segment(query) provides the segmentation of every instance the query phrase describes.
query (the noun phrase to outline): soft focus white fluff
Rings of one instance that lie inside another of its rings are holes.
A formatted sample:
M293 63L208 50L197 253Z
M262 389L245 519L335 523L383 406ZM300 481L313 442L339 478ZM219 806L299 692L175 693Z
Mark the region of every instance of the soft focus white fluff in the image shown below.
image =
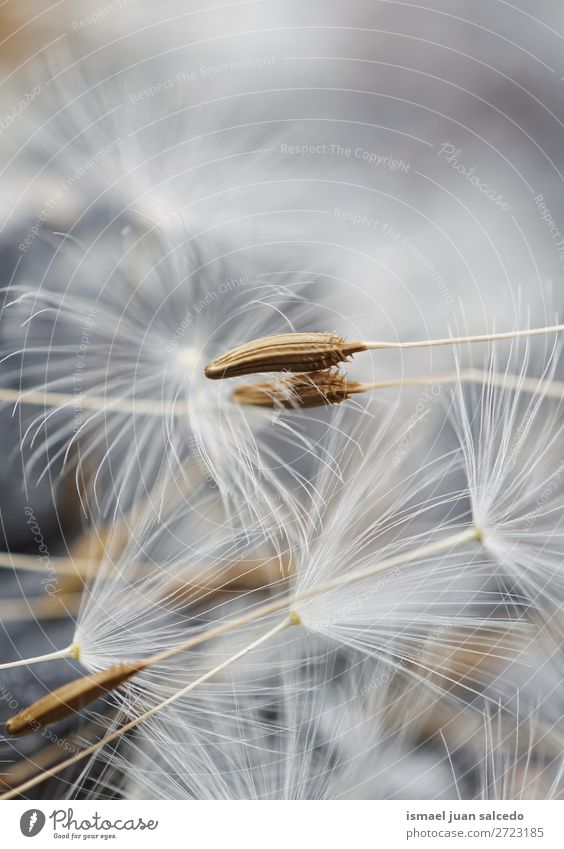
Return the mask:
M276 525L276 509L295 506L300 486L308 486L299 465L315 447L306 419L283 417L276 421L263 411L231 404L232 383L209 381L204 375L204 366L215 354L262 335L307 327L314 321L315 307L308 303L309 282L299 279L282 281L278 275L226 277L227 269L221 258L203 258L188 236L181 244L158 232L151 234L154 264L148 263L139 277L130 271L131 257L127 256L104 276L93 274L89 258L81 258L77 274L62 293L44 288L22 294L14 306L31 302L19 372L22 388L66 393L69 401L27 420L22 442L31 447L30 468L48 469L61 457L79 462L78 474L90 478L103 514L128 509L145 497L159 505L166 491L182 486L189 473L217 488L220 495L237 513L244 504L264 516L268 504ZM293 445L296 462L294 466L287 449ZM139 250L146 248L141 237Z
M101 782L115 788L115 769L128 765L125 786L116 788L128 798L243 799L284 799L387 798L401 793L416 799L425 784L437 797L447 793L451 782L448 764L433 759L431 752L408 758L408 733L396 732L387 727L386 710L393 702L392 680L383 667L367 662L354 653L347 655L321 640L314 646L290 635L279 648L262 651L230 680L209 685L182 702L181 710L170 710L151 721L112 758Z
M525 593L543 616L553 614L563 599L562 547L563 539L561 520L564 503L563 496L561 445L563 434L561 384L553 378L560 354L561 344L546 342L543 350L525 345L513 345L504 367L498 370L499 358L492 354L483 384L460 385L456 393L452 420L458 436L473 518L482 529L484 546L497 560L508 581ZM498 385L500 379L513 385L506 387Z
M349 439L343 450L333 452L339 459L340 480L335 482L334 475L321 469L315 480L317 493L310 509L318 518L297 556L295 590L298 594L333 578L368 569L382 561L437 542L465 527L465 505L458 492L453 457L448 454L435 460L421 460L428 444L430 422L421 419L410 425L407 451L402 431L392 415L383 416L377 407L372 417L366 416L356 428L346 412L339 423ZM478 631L490 610L490 625L507 626L507 620L496 623L494 610L500 599L489 581L491 570L475 541L441 553L419 557L414 562L384 570L380 573L295 604L305 626L356 648L422 672L428 663L439 669L441 653L447 649L454 627L471 634Z
M421 556L412 562L319 594L315 590L336 575L351 576L394 555L407 554L462 527L458 492L448 493L448 475L454 464L450 456L424 470L410 466L410 453L396 464L398 431L385 417L379 425L365 411L362 418L348 410L335 420L335 432L324 447L324 453L333 458L335 467L323 462L312 473L313 493L306 512L308 523L296 542L289 538L290 569L265 586L265 594L249 592L241 597L236 608L226 598L210 595L211 609L206 613L177 596L184 582L221 586L226 567L243 557L258 568L265 553L262 521L244 513L238 519L245 532L237 535L211 499L195 493L193 506L181 506L169 523L150 530L142 515L127 547L113 559L110 552L84 598L75 637L87 668L97 669L120 660L140 659L164 648L175 646L219 621L228 622L244 610L251 611L269 598L291 595L287 605L296 610L307 632L326 636L426 679L431 669L440 670L446 653L466 634L480 642L479 633L484 625L504 631L510 626L506 613L498 617L500 596L490 584L491 566L475 542L432 556ZM130 685L161 695L175 691L170 680L158 683L164 669L177 667L174 659L146 675L148 684ZM258 630L268 626L258 623L240 633L241 646L251 642ZM197 658L200 673L217 665L204 654ZM269 622L283 621L284 605L278 615ZM197 677L191 652L190 675ZM313 597L299 599L303 592L313 592Z

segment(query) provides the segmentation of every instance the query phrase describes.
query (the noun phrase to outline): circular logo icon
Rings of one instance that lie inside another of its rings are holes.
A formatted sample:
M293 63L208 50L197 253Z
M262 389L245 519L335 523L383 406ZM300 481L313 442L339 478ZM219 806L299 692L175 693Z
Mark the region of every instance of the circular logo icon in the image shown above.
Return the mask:
M24 836L32 837L38 835L44 827L46 820L45 814L41 811L36 809L32 809L25 812L20 819L20 830Z

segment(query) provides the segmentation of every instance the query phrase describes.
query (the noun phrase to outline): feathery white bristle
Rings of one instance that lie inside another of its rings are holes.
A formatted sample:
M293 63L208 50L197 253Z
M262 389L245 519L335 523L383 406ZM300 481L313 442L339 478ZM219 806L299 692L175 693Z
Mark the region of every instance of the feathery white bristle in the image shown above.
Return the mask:
M562 401L551 397L550 378L557 366L561 349L559 343L537 358L531 345L513 345L505 369L510 376L509 387L505 388L497 378L488 379L487 372L483 383L471 386L461 385L457 388L452 419L458 438L474 521L483 530L483 544L500 564L500 571L520 588L541 613L547 613L564 600L562 561L564 554L561 518L564 508L564 478L560 447L564 431L561 416ZM529 387L521 389L520 384L530 380L531 371L538 376L538 392L531 392ZM495 375L497 358L492 354L489 363L489 371Z
M103 758L108 764L101 783L112 784L115 769L129 765L125 793L129 798L242 799L283 799L386 798L402 791L415 797L423 781L431 781L437 796L444 795L451 781L447 766L430 768L428 762L416 777L409 761L407 735L387 729L386 710L392 699L392 679L385 671L353 653L347 656L322 640L313 648L311 643L288 632L283 642L258 658L253 654L244 668L233 669L233 678L197 691L182 704L182 711L155 717L135 739L129 740L120 752ZM192 718L187 728L183 717L184 711Z

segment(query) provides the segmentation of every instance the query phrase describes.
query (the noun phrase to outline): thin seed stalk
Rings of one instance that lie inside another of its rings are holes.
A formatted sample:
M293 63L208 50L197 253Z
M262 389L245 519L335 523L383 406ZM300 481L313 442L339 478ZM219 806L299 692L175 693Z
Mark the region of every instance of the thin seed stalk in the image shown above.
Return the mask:
M0 402L20 404L51 408L61 408L78 405L82 408L96 412L107 411L128 414L140 414L150 416L161 416L173 410L176 415L184 417L188 414L188 409L185 403L178 401L172 406L165 402L151 399L129 399L90 395L77 396L73 394L38 390L23 391L7 388L0 388Z
M380 390L432 384L439 385L461 383L488 383L504 389L514 389L532 394L539 394L558 400L564 400L564 382L543 378L539 379L506 373L498 373L472 368L464 370L430 374L417 377L406 377L386 381L364 382L349 380L343 375L324 372L316 372L279 378L274 380L240 385L230 394L233 403L277 409L296 410L339 404L353 396Z
M75 659L79 659L79 649L77 645L73 643L64 649L45 654L37 657L5 663L0 665L0 670L15 668L19 667L23 665L28 665L46 662L54 660L65 659L71 658Z
M303 372L301 377L287 378L253 384L243 384L234 390L231 396L234 403L273 408L299 409L338 403L347 400L350 396L383 389L432 383L489 382L502 388L518 388L524 391L558 399L564 399L564 382L547 379L538 380L511 374L490 372L474 368L427 375L420 377L405 377L389 381L365 382L349 380L344 376L324 371ZM98 412L117 412L137 415L185 418L189 412L186 404L179 401L172 403L147 399L129 400L107 398L100 396L86 396L79 401L83 408ZM62 408L76 403L76 395L35 391L22 394L16 390L0 388L0 401L51 408ZM27 555L0 555L0 567L14 567L38 572L42 567L35 568ZM70 572L81 572L83 564L75 560L75 567L65 558L53 558L59 569ZM365 343L377 350L386 347L422 347L426 342L403 343L375 343ZM466 337L466 340L483 341L492 337ZM447 345L447 340L433 340L432 344ZM534 331L523 331L523 335L534 335ZM454 344L462 339L448 340ZM499 335L495 338L506 338Z
M382 341L364 342L365 350L398 349L403 349L463 344L471 344L485 342L505 340L557 333L564 330L564 325L560 324L538 328L487 334L471 335L460 337L448 337L437 339L406 342L386 342Z
M354 392L368 392L383 389L431 384L476 383L487 383L503 389L514 389L532 394L541 394L546 397L558 400L564 400L564 382L545 378L532 378L504 372L493 372L472 367L458 371L432 373L417 377L409 377L386 381L366 382L360 382Z
M1 795L0 799L5 800L21 795L39 784L47 778L54 776L73 764L78 762L99 750L103 746L119 738L167 707L171 705L252 651L256 649L290 626L301 623L296 613L290 612L282 621L259 638L246 646L238 652L179 691L124 725L120 727L106 737L70 758Z
M329 591L353 584L399 566L405 566L419 559L442 553L467 542L481 540L482 533L480 529L474 526L437 542L385 559L379 563L365 569L342 575L302 591L265 604L248 613L210 629L175 646L153 655L146 659L147 666L153 666L215 638L223 636L237 629L285 609L297 609L300 603Z
M41 574L45 574L45 565L38 561L37 555L29 555L0 551L0 569L13 569ZM85 558L63 557L54 556L49 559L49 563L59 575L84 577L88 575L92 566L92 560Z
M220 637L281 611L295 610L304 601L340 587L348 586L393 568L407 565L422 558L442 553L467 542L481 540L481 530L477 527L472 527L444 539L386 559L365 569L342 575L297 593L274 600L243 615L209 629L175 646L152 655L135 665L126 664L86 676L55 690L45 698L25 709L7 723L8 733L24 734L36 730L39 725L54 721L51 717L51 710L56 706L58 720L75 712L80 701L80 707L85 707L101 695L101 688L108 693L141 671L152 667L182 653L211 640ZM127 671L127 675L118 681L121 671ZM299 613L290 615L299 620ZM32 720L26 724L26 717ZM68 708L64 713L65 702Z

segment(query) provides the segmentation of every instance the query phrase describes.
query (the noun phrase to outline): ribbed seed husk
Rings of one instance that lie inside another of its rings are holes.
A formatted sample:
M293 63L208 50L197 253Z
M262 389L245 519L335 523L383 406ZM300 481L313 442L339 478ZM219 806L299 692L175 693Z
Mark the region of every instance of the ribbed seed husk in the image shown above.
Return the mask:
M37 730L49 724L65 718L90 704L103 695L124 683L144 667L143 663L130 664L124 663L96 673L90 674L61 686L6 721L6 729L11 736L22 736Z
M223 379L252 374L287 371L292 373L324 371L345 361L354 354L366 350L366 344L361 342L348 342L339 335L328 333L313 333L290 333L260 338L247 343L210 362L205 369L206 376L211 379Z
M355 381L347 381L341 374L328 372L314 372L288 378L241 385L234 390L231 397L236 403L248 405L273 408L298 409L332 405L345 401L352 395L363 391L363 385Z

